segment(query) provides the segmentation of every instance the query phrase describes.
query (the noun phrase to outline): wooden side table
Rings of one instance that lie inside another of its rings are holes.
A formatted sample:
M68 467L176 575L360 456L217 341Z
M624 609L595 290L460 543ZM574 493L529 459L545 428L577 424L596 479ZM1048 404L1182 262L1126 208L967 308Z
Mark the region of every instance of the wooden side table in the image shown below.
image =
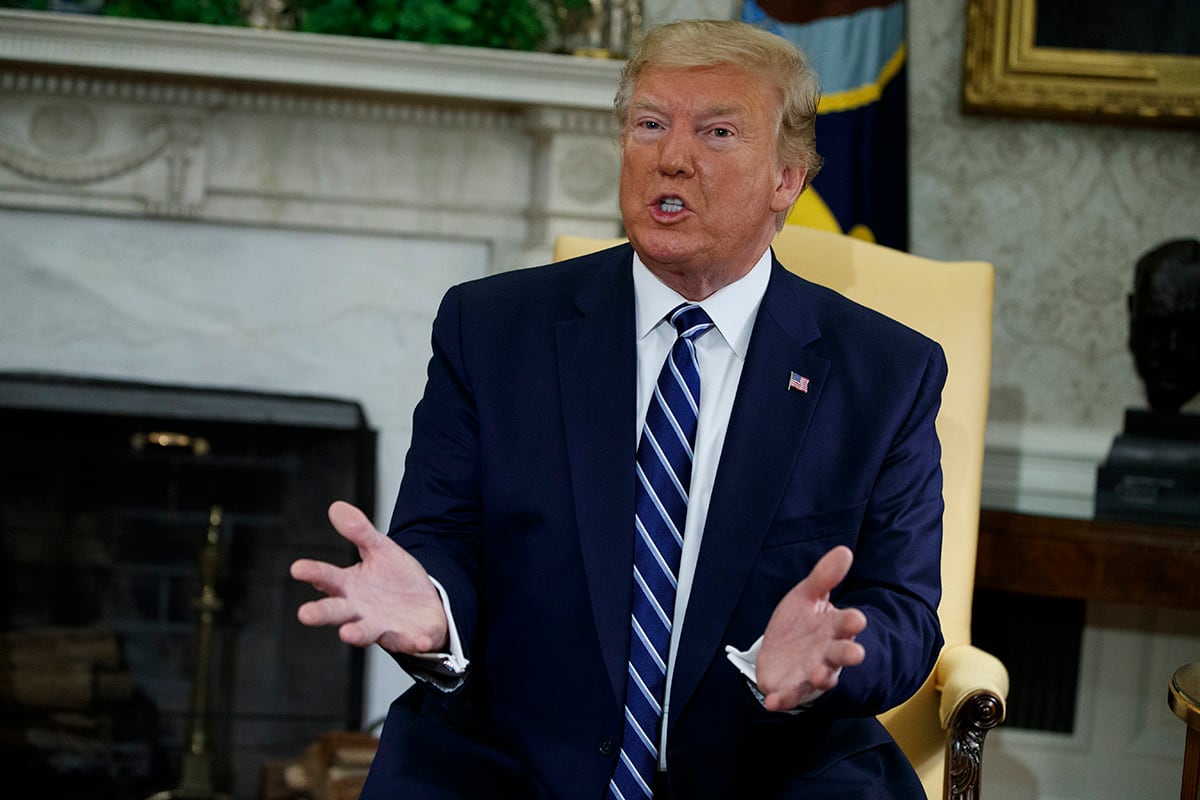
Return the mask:
M1166 608L1200 610L1200 530L1193 528L1062 518L985 509L981 511L975 587L1050 597L1064 597Z
M1173 712L1187 724L1184 761L1180 800L1197 800L1200 796L1200 662L1193 662L1178 669L1174 674L1170 683L1168 698L1168 703Z

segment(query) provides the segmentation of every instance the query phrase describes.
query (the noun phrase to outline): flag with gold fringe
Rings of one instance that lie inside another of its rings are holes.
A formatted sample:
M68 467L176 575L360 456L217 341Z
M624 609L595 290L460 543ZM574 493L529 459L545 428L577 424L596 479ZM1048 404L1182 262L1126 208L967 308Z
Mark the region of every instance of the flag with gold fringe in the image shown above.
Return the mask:
M833 229L900 249L908 249L907 68L906 3L883 0L743 0L742 19L776 33L798 45L808 55L822 83L822 96L816 125L818 150L826 163L789 218L789 223Z

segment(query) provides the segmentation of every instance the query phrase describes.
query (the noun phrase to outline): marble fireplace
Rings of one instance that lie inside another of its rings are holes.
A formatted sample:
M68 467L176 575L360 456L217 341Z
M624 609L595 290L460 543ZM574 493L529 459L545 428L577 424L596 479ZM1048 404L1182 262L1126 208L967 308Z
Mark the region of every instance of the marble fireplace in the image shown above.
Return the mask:
M563 232L618 236L617 159L610 107L621 64L607 60L56 14L0 10L0 372L64 379L333 398L357 404L377 439L374 517L384 523L400 476L413 407L423 384L430 325L442 292L456 282L547 260L554 236ZM365 726L378 719L406 681L386 659L366 658L361 717Z

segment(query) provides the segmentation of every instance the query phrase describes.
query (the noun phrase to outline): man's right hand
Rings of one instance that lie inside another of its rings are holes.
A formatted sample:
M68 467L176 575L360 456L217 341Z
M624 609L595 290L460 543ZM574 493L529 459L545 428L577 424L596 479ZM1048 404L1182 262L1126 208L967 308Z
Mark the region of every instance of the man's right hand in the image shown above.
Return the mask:
M306 559L296 560L289 571L294 579L308 583L327 596L300 606L297 615L301 623L310 626L337 625L341 641L361 647L377 643L390 652L412 654L444 651L448 646L448 624L440 596L424 567L393 540L376 530L363 512L349 503L339 501L330 505L328 517L338 533L357 547L360 562L343 568L328 563Z

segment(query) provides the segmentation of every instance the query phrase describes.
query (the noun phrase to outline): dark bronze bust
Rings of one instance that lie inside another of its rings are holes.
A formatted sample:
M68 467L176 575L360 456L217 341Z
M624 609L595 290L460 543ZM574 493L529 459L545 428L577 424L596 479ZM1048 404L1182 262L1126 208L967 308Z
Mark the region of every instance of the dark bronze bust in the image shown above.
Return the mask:
M1133 290L1128 299L1130 322L1129 345L1134 357L1136 369L1144 384L1149 405L1156 412L1175 413L1200 391L1200 241L1193 239L1178 239L1164 242L1147 252L1136 262Z

